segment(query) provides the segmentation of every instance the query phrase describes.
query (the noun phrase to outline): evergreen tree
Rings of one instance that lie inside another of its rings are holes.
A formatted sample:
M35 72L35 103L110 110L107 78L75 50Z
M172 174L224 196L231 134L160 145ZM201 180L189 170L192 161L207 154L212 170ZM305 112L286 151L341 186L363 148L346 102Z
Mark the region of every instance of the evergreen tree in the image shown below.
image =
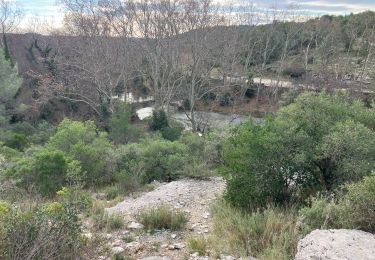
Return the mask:
M6 123L11 115L11 111L14 107L15 97L22 83L22 78L18 74L17 68L12 66L10 62L6 58L4 49L0 49L0 126Z

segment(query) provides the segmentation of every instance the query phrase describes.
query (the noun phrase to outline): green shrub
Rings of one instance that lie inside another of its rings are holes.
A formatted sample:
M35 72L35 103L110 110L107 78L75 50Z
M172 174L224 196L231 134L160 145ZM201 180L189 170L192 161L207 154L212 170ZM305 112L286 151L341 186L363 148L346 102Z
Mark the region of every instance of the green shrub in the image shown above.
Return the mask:
M216 94L214 92L210 91L205 93L204 92L202 99L203 97L203 100L207 102L210 101L214 101L216 98Z
M165 112L163 109L161 109L157 111L155 110L154 109L153 114L150 120L149 121L149 128L153 131L155 131L160 130L164 128L169 127L169 125L166 113Z
M9 147L17 150L22 151L27 147L28 147L30 142L29 141L26 135L17 133L13 133L9 134L7 139L5 140L4 144Z
M161 181L168 181L176 179L183 173L183 168L186 162L186 146L177 142L172 142L162 139L153 140L147 139L139 143L125 146L118 148L116 156L117 168L140 177L142 179L142 183L149 183L154 180Z
M114 113L111 116L109 120L109 136L116 144L122 143L126 143L137 140L140 134L140 129L138 129L134 126L132 126L131 121L132 111L130 105L123 102L117 102Z
M301 222L302 224L300 228L302 233L305 234L311 233L310 232L315 229L325 229L332 228L336 227L337 222L336 215L336 208L334 202L330 201L326 198L322 197L323 198L317 198L313 199L311 203L311 207L305 207L299 210L299 214L301 217Z
M106 189L106 199L108 200L112 200L116 198L119 194L119 190L117 186L113 185Z
M66 157L64 153L60 151L52 151L44 150L35 155L35 169L36 175L35 184L38 188L39 192L43 195L54 195L64 184L66 179L66 175L68 167L70 160Z
M110 182L113 179L112 172L107 169L111 157L110 156L111 145L104 132L99 132L93 121L81 122L73 121L65 118L58 127L56 133L52 136L47 144L47 147L60 150L64 152L72 158L80 162L82 169L82 173L85 173L85 184L91 186Z
M256 124L250 119L234 129L224 149L224 162L223 173L227 181L227 189L226 198L234 204L242 207L254 209L265 207L269 204L285 204L304 201L318 192L332 192L343 184L357 181L369 174L375 167L375 134L373 126L375 119L375 108L367 109L358 101L353 101L345 94L338 92L331 95L324 93L313 93L307 92L298 96L293 103L278 110L276 116L269 116L262 125Z
M219 102L220 106L230 106L232 105L234 100L233 99L232 95L229 93L227 92L225 93L221 96L220 97Z
M375 225L374 221L375 217L375 172L371 176L365 177L362 181L352 184L348 184L344 186L345 193L338 197L336 201L328 202L324 199L313 200L311 207L305 207L300 210L300 215L303 221L303 226L305 230L310 231L317 228L335 228L358 229L370 232L375 232Z
M119 172L115 173L115 179L117 187L120 192L125 195L138 190L141 186L142 178L137 172L138 171L134 171L131 173L127 171L124 170Z
M34 186L38 192L44 196L52 196L67 183L67 175L71 164L76 162L73 161L61 151L46 149L38 149L29 156L18 158L8 167L6 175L11 179L14 180L17 185L28 190Z
M175 141L179 139L182 133L183 128L179 127L165 127L161 129L160 130L163 138L170 141Z
M213 176L215 175L215 171L210 169L206 162L200 159L196 158L191 158L184 168L183 175L190 178L197 179L202 179L200 180L208 179Z
M146 230L159 230L166 229L175 230L179 230L183 229L188 221L188 217L185 213L176 211L176 212L169 208L168 206L163 205L158 207L153 208L140 212L135 218L143 225Z
M357 183L345 185L345 189L347 191L343 198L339 200L337 208L337 216L339 220L340 225L344 228L353 229L359 229L373 233L375 232L375 221L374 223L375 215L375 172L373 172L371 176L365 177L364 180Z
M207 243L206 239L202 236L198 236L192 237L194 236L189 236L186 241L188 251L191 253L193 253L197 252L198 254L203 256L207 254Z
M122 215L118 214L110 214L107 221L109 223L107 223L109 230L116 230L122 228L124 225L124 217Z
M98 208L97 208L95 212L91 217L93 221L93 227L94 229L99 231L104 230L110 231L122 228L124 225L124 218L122 215L118 214L108 214L103 207L102 209Z
M255 96L256 94L256 90L252 88L247 88L245 92L245 95L247 98L251 98Z
M35 144L39 144L41 145L46 143L49 139L55 132L56 128L52 125L45 121L44 121L40 123L39 123L35 130L34 134L30 137L30 141Z
M212 237L210 242L213 249L219 255L223 253L241 257L252 256L261 259L291 259L294 257L297 245L299 239L296 227L297 218L292 210L289 212L275 208L270 207L262 212L258 212L248 213L233 207L224 202L220 202L213 207L213 218L214 224Z
M56 193L61 201L62 201L66 204L68 204L76 210L77 210L82 213L88 213L91 208L92 210L93 204L93 200L90 193L84 190L79 186L72 186L68 188L64 187Z
M0 243L1 250L0 255L6 259L44 259L59 258L63 256L68 259L73 259L79 257L82 253L82 249L83 245L80 238L81 232L81 227L78 218L78 212L70 205L58 202L50 202L37 207L33 206L26 210L22 210L15 207L11 208L1 223L4 225L4 235Z

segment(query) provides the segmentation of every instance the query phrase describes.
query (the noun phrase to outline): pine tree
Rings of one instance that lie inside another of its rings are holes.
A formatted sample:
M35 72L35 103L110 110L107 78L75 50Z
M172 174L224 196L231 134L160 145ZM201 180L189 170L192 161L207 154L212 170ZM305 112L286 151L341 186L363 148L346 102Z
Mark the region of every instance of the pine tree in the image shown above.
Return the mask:
M0 125L3 125L8 120L11 113L10 111L14 109L15 103L15 97L22 84L22 78L18 74L17 68L11 65L10 61L5 58L5 53L4 49L0 48Z

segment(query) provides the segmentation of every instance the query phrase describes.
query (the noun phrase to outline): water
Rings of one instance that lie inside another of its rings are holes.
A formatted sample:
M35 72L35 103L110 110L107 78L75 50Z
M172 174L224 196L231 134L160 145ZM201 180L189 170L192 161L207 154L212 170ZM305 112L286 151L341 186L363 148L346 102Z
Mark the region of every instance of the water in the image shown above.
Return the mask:
M226 114L211 112L196 112L195 115L197 123L202 127L208 127L212 129L226 129L233 126L237 125L245 120L249 117L247 116L235 114ZM181 112L176 112L171 115L171 118L175 120L176 122L180 123L184 126L187 131L192 129L191 123L189 119L185 113ZM153 107L147 107L137 110L136 112L141 121L148 117L152 115ZM254 118L253 116L254 121L259 124L263 123L263 118Z

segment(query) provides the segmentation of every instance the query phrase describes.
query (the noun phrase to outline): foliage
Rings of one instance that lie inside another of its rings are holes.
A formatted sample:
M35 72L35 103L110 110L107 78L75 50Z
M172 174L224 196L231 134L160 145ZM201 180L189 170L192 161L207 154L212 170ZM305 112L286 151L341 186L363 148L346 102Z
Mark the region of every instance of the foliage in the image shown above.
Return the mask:
M143 225L146 230L159 230L166 229L175 230L179 230L183 229L186 224L188 220L188 216L182 212L174 211L167 206L161 204L161 206L149 209L138 213L136 217L139 222Z
M335 214L336 208L335 203L327 198L323 197L319 197L317 198L313 198L311 202L311 206L307 207L304 207L299 210L299 214L301 219L302 224L300 228L302 233L305 234L311 233L310 232L315 229L322 229L337 228L337 220Z
M116 198L119 194L119 190L117 185L113 185L109 187L106 190L106 199L108 200L112 200Z
M116 230L122 228L124 225L124 217L120 214L110 214L108 217L107 222L107 226L109 230Z
M111 146L109 141L105 133L98 131L93 121L80 122L64 119L58 127L55 134L48 141L47 146L62 151L72 158L80 162L82 169L82 173L85 173L85 181L87 185L96 185L109 182L112 178L111 171L109 171L107 167L109 163L109 154Z
M21 86L22 82L22 78L18 76L17 68L13 67L9 61L5 58L4 51L1 47L0 50L0 108L0 126L4 126L9 122L10 118L14 113L15 107L15 97Z
M141 130L131 125L131 117L132 115L131 106L123 102L117 102L114 113L111 116L109 120L109 136L116 144L123 143L127 143L131 141L135 141L139 136Z
M177 140L181 137L183 129L184 128L177 126L173 127L165 127L161 129L160 130L161 133L163 138L170 141L175 141Z
M229 92L228 92L224 93L224 94L220 96L219 101L220 106L230 106L232 105L234 100L233 99L233 98Z
M116 182L117 188L122 194L127 194L135 191L139 189L141 186L142 179L136 171L132 172L131 172L123 170L122 171L116 172L114 176Z
M4 144L9 147L17 150L22 151L29 145L29 141L26 135L18 133L10 132L7 133L9 134L5 137L3 137Z
M375 232L375 226L374 221L375 215L375 172L373 172L371 176L367 176L361 181L351 184L344 185L344 194L333 201L329 201L323 198L313 200L311 206L300 209L300 214L303 220L304 228L307 232L317 228L335 228L358 229L370 232Z
M78 217L78 211L70 204L63 201L61 202L51 202L36 206L32 206L28 209L23 209L7 206L6 213L1 216L2 220L0 226L4 233L0 237L0 256L4 259L51 259L55 258L70 259L78 257L81 253L83 245L80 238L81 229Z
M35 155L35 159L34 166L36 176L34 182L38 189L41 194L46 195L50 195L54 194L64 185L68 168L69 160L62 151L53 151L43 150Z
M295 253L299 237L296 227L296 217L292 210L288 211L270 207L261 212L257 211L252 213L248 213L233 207L222 201L213 206L213 219L214 223L211 244L213 248L218 254L223 253L229 254L234 256L243 257L251 256L260 259L292 259Z
M185 164L186 148L183 144L176 142L172 142L161 139L151 140L147 139L135 144L131 144L120 148L117 153L118 168L137 175L141 177L143 183L148 183L154 180L163 181L173 180L183 173L182 171Z
M255 96L256 94L256 90L253 88L247 88L245 92L245 96L248 98L251 98Z
M103 203L99 201L95 201L93 205L93 207L91 211L91 217L93 221L93 226L95 230L105 230L110 231L122 228L124 225L124 217L120 214L116 213L110 214L109 213L105 211L105 207Z
M58 150L45 149L41 149L36 151L29 156L18 158L13 162L7 170L7 176L11 179L15 180L17 185L26 189L30 189L31 187L35 187L39 193L45 196L50 196L55 194L61 187L67 183L67 175L71 165L75 163L72 159L67 156L62 152Z
M225 166L223 172L227 182L227 189L226 198L234 204L244 207L255 209L259 207L264 207L269 203L287 203L304 200L318 191L326 191L331 192L344 183L358 181L364 176L369 174L374 167L375 147L375 134L373 126L375 119L375 109L367 109L358 101L351 101L345 93L337 92L332 95L324 93L303 93L291 104L280 109L275 117L268 117L263 125L255 125L251 119L234 129L224 151Z
M154 110L151 118L149 121L149 128L153 131L161 130L162 129L166 127L169 127L168 119L166 114L164 110L162 109L158 110Z
M35 144L43 145L44 144L48 141L50 137L54 135L55 131L56 130L54 126L45 121L43 121L39 123L35 129L33 135L29 138L32 143Z

